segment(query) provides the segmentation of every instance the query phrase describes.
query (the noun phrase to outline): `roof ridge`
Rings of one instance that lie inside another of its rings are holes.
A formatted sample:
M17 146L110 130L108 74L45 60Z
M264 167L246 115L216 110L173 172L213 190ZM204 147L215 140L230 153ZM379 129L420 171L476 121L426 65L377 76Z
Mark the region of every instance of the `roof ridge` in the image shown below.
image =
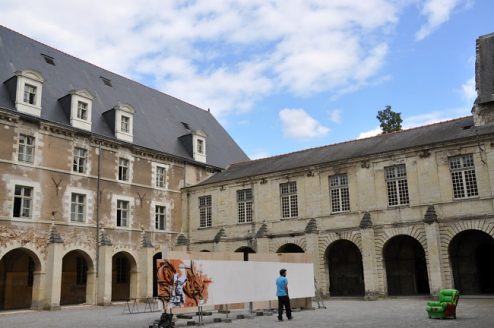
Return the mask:
M125 76L118 73L114 72L95 64L81 58L77 57L55 47L34 39L24 34L14 30L4 25L0 24L0 26L11 32L15 33L32 41L39 44L52 49L72 58L78 61L83 62L87 64L95 67L116 76L131 82L142 86L153 91L157 92L187 104L193 107L208 113L213 116L210 111L202 108L183 100L162 91L149 86Z
M440 125L466 119L467 118L472 117L472 115L468 115L443 121L436 122L429 124L423 125L389 133L382 133L377 135L364 138L360 138L338 142L331 144L298 150L286 153L257 159L253 160L248 160L234 163L229 166L248 164L254 162L290 156L291 155L310 151L339 145L355 143L363 140L367 140L375 138L383 138L387 136L392 135L409 132L415 130L432 127L433 126Z

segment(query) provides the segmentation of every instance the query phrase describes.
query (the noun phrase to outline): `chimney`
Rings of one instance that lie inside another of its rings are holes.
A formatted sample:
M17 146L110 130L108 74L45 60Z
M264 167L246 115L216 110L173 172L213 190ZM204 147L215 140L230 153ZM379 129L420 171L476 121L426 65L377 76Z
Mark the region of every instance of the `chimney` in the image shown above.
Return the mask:
M475 125L478 126L489 125L494 124L494 33L492 33L487 35L481 36L476 40L476 56L475 75L477 98L472 109Z

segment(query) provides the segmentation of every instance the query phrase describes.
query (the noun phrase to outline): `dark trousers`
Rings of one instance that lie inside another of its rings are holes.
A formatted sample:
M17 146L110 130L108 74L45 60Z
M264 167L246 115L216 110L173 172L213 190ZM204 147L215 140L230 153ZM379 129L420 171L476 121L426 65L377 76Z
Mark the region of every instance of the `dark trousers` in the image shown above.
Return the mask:
M290 301L289 296L278 296L278 319L282 319L283 310L283 306L284 306L286 311L286 315L288 319L291 319L292 316L291 313Z

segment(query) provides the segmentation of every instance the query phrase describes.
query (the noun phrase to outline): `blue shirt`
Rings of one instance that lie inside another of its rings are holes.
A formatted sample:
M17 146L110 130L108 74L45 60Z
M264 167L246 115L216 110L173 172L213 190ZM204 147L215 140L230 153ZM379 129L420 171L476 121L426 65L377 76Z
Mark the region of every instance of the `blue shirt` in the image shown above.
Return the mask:
M279 296L288 296L286 287L288 283L288 279L286 277L282 276L281 276L277 278L276 282L277 290L276 295Z

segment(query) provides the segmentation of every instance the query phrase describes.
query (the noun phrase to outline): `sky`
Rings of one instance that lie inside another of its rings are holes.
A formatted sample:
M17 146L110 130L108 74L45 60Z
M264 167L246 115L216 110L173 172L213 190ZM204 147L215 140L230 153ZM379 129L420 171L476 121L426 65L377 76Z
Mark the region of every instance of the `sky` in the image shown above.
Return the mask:
M494 0L205 0L201 1L185 0L81 0L0 0L0 24L60 50L210 111L251 159L266 157L380 134L377 112L388 105L401 114L404 129L469 115L476 96L474 76L476 38L494 31Z

